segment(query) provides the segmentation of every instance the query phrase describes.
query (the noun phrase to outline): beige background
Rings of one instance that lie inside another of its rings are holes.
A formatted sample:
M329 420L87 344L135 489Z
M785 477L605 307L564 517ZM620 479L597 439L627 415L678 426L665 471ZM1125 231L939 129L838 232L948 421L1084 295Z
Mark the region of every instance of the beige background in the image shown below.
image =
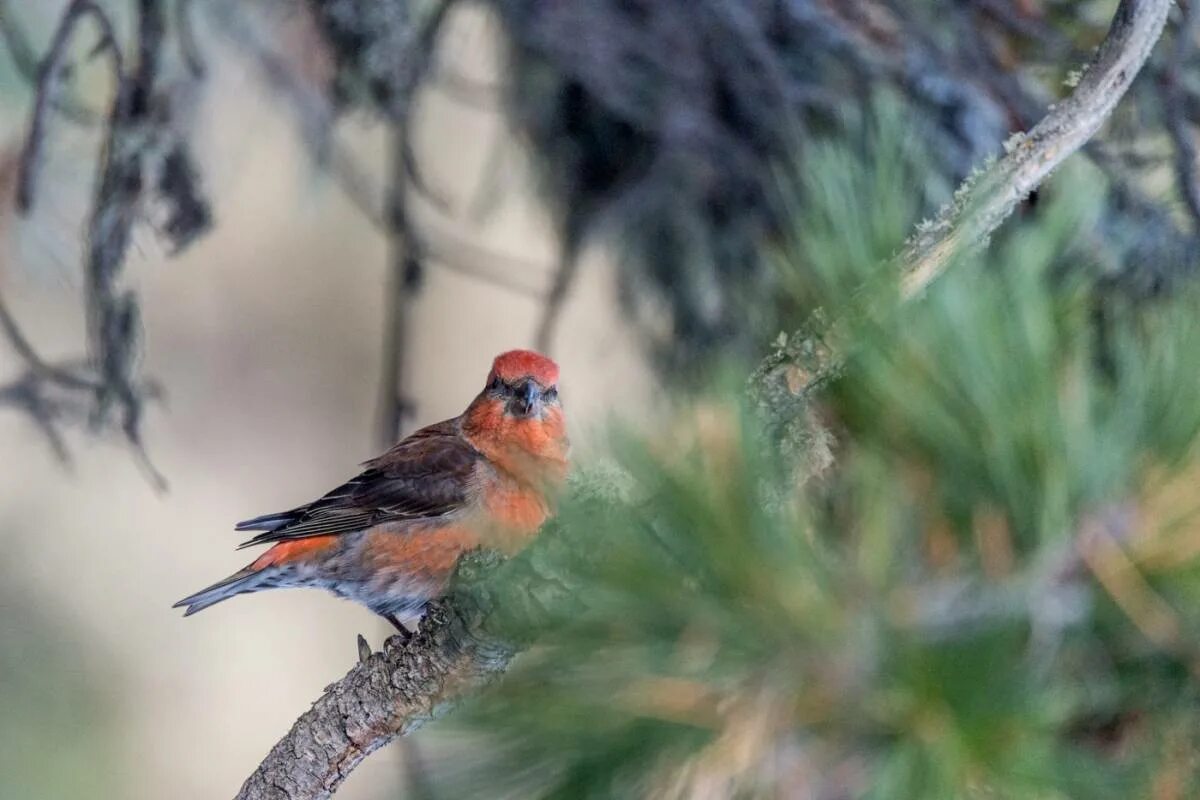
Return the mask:
M9 726L7 746L29 772L0 782L40 797L75 796L206 798L231 796L272 744L320 692L352 664L359 631L378 645L387 628L364 610L316 591L280 591L239 598L186 620L169 607L174 600L242 566L250 554L234 552L233 521L307 501L353 473L356 463L374 455L386 243L331 183L313 170L289 118L240 62L221 63L202 92L194 133L218 220L217 229L180 258L167 259L152 235L142 234L127 275L145 301L145 370L163 381L168 403L150 412L146 432L151 455L172 484L168 494L156 493L119 444L71 432L74 467L64 470L24 416L0 408L0 665L34 658L27 636L35 636L62 657L54 678L100 699L98 712L63 710L71 730L45 731ZM0 288L45 354L77 353L81 342L77 232L86 203L89 145L63 135L52 150L37 216L18 222L6 210L0 248ZM530 345L540 308L534 301L433 265L415 312L409 379L420 425L456 414L481 385L491 356L505 348ZM615 309L611 269L593 252L570 302L552 353L560 362L574 437L586 451L588 433L612 408L635 409L647 395L648 373ZM432 182L462 206L477 181L498 124L496 114L433 95L425 105L418 142ZM544 283L554 251L548 226L529 197L518 145L506 150L502 204L483 224L422 214L425 222L543 266L521 278ZM338 796L350 799L399 797L400 757L394 747L371 758ZM363 123L345 132L377 180L386 174L378 133ZM5 141L17 142L26 108L11 103L0 110ZM18 690L0 674L0 713L19 705ZM14 376L19 364L0 345L0 377ZM67 764L65 740L79 738L84 756Z

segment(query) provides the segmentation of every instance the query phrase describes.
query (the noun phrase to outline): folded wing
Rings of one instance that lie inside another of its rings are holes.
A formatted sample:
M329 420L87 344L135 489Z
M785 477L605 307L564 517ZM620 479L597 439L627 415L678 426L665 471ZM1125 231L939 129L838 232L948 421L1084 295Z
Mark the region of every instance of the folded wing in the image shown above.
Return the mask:
M480 454L460 436L458 419L452 419L423 428L398 443L381 456L365 463L363 472L315 501L288 511L265 515L237 523L238 531L264 531L241 545L245 547L300 538L337 534L360 530L383 522L440 518L454 513L469 503L471 486Z

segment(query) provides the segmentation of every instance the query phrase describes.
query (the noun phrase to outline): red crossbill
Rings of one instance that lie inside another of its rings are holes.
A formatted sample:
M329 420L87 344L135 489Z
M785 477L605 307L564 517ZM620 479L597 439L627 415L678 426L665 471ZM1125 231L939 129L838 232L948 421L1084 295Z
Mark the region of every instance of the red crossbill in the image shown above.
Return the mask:
M404 630L397 618L418 615L426 603L442 594L461 554L480 546L513 552L533 537L551 512L554 496L566 477L569 444L558 389L558 365L533 351L515 350L496 356L484 388L460 416L422 428L363 465L366 470L314 501L291 510L257 517L237 524L236 530L261 532L241 546L274 545L244 569L176 603L189 615L236 595L281 587L320 587L364 605Z

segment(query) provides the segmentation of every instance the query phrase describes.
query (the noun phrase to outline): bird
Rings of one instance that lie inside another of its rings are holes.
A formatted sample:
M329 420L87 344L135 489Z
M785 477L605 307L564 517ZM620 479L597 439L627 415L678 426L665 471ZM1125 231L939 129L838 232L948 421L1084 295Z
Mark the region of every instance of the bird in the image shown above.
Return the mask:
M559 370L554 360L532 350L512 350L495 356L484 387L461 415L417 430L380 455L362 464L362 472L315 500L287 511L258 516L236 524L235 530L259 532L238 548L272 545L244 569L175 603L188 616L235 596L274 588L316 587L361 604L388 620L406 638L411 633L402 621L419 618L430 601L444 595L460 555L482 546L512 554L531 541L551 513L568 474L570 446L558 388Z

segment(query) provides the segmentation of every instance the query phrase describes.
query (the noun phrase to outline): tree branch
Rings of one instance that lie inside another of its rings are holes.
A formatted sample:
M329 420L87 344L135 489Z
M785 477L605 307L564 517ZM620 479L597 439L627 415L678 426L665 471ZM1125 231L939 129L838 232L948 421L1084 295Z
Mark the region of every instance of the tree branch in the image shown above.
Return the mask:
M460 699L506 669L514 651L501 632L505 622L492 612L502 604L491 590L493 577L507 565L495 553L479 551L461 559L451 596L430 604L417 632L408 642L396 635L387 640L382 651L366 657L326 691L275 746L238 792L236 800L314 800L331 796L350 773L370 753L442 715ZM523 569L528 560L504 572L518 597L549 581L536 569Z
M38 66L33 112L21 157L16 199L18 210L23 214L31 211L34 201L34 189L46 135L45 131L48 113L53 104L54 83L61 69L75 26L89 13L100 27L101 39L98 47L106 49L111 55L118 86L125 75L120 48L116 40L113 25L103 10L90 0L73 0L64 13L54 34L47 53Z
M910 241L899 258L902 292L906 297L919 293L942 273L954 255L985 242L1020 203L1068 157L1091 139L1114 109L1146 61L1160 37L1171 6L1170 0L1122 0L1115 14L1108 35L1085 70L1074 92L1050 111L1028 134L1016 136L1006 146L1007 154L974 180L970 179L956 192L956 202L944 209L932 222L924 225Z
M923 223L896 259L902 296L906 299L916 296L938 277L958 254L984 245L1010 214L1061 162L1088 142L1111 113L1145 63L1161 35L1171 4L1171 0L1120 0L1108 34L1071 94L1056 106L1027 134L1011 138L1004 156L958 188L955 202L942 210L932 222ZM807 398L841 370L844 355L836 348L836 330L819 317L810 326L793 334L762 361L749 380L750 390L767 416L780 425L791 425L806 413Z
M141 421L146 402L159 398L159 387L138 375L139 306L136 294L122 285L121 274L136 222L145 217L148 204L157 201L164 212L160 232L180 251L211 225L211 211L200 191L199 182L183 133L172 125L179 98L168 97L159 75L166 30L164 0L137 0L136 59L129 65L115 37L113 22L93 0L71 0L38 67L38 84L18 176L17 207L22 214L32 211L54 87L78 22L90 14L100 27L101 39L94 52L106 52L112 59L115 87L106 121L85 247L85 308L88 327L88 358L80 363L54 367L39 357L7 308L0 304L0 330L26 365L25 375L0 390L0 400L27 411L62 459L66 453L57 425L71 415L85 416L93 430L119 430L142 468L156 486L165 489L165 481L148 459L141 436Z
M489 647L472 633L473 625L450 600L431 604L418 632L406 643L398 635L390 638L383 649L352 668L341 680L331 686L279 741L237 794L237 800L311 800L329 797L357 765L372 752L437 717L465 693L508 664L506 651Z

